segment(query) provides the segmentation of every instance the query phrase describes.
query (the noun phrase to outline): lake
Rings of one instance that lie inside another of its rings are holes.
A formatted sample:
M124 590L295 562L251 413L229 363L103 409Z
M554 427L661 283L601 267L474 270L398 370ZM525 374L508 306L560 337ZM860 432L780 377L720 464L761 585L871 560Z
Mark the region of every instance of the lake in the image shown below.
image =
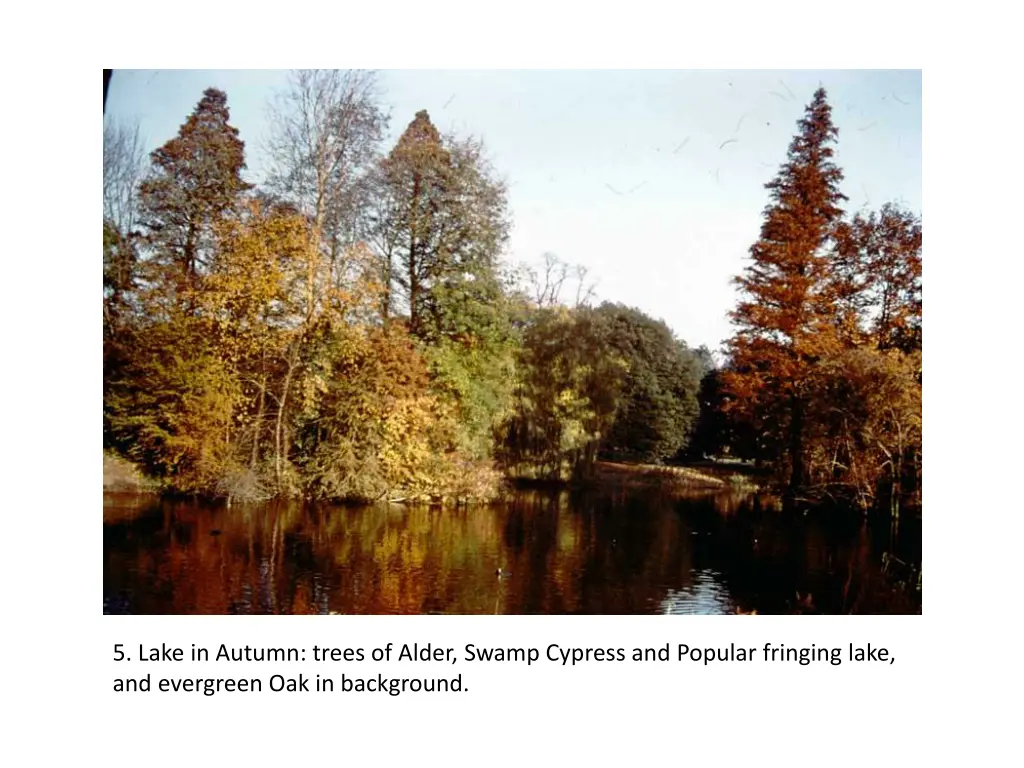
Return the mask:
M897 613L921 612L917 573L909 568L921 560L921 520L907 517L894 524L826 510L785 514L773 498L741 493L700 493L675 499L653 492L588 494L522 492L499 504L465 509L333 506L290 503L231 507L134 495L104 494L104 613L150 614L356 613L563 614Z

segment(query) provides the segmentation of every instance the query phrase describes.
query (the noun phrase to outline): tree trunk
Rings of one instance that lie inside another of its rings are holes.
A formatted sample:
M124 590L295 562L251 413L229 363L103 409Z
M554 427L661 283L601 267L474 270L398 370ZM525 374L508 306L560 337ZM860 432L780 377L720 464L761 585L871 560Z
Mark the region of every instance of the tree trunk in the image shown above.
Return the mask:
M392 290L391 287L393 262L392 261L392 254L389 248L385 258L385 273L382 281L383 285L382 306L382 319L386 325L390 317L391 295Z
M417 219L420 190L420 176L416 174L413 181L413 189L410 210L410 239L408 263L410 329L413 334L417 333L419 324L418 309L420 287L418 278L417 227Z
M411 246L410 250L409 273L410 332L415 335L419 329L419 321L417 309L418 308L420 288L416 273L415 254L414 250Z
M287 373L282 388L282 395L280 399L275 428L275 471L278 490L280 493L281 489L283 426L283 421L290 384L296 365L294 350L289 361Z
M255 469L258 459L260 437L265 409L266 381L266 375L264 374L261 379L258 403L258 409L254 424L253 444L252 448L250 465L252 469Z
M795 393L791 399L790 445L791 473L787 494L793 497L805 483L805 472L803 450L803 402Z

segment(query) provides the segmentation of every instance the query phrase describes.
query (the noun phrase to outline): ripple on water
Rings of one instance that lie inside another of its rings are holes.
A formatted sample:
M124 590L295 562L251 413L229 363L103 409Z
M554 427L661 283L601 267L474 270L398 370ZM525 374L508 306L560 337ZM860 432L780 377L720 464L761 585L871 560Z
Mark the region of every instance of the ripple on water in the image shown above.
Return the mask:
M660 602L658 612L669 615L719 615L733 612L731 595L722 579L722 574L710 569L692 571L692 584L680 589L669 589L665 597Z

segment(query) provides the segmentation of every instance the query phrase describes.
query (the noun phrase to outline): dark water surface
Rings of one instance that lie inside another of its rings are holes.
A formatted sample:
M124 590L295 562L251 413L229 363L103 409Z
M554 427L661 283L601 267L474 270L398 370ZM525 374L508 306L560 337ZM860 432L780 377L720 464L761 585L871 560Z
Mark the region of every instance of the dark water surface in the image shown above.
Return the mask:
M650 494L590 496L523 494L489 507L454 510L389 507L353 508L288 504L230 508L106 493L104 500L104 612L157 614L312 613L578 613L601 614L670 613L911 613L921 611L916 575L899 564L882 570L883 554L896 554L905 564L920 564L921 521L903 518L897 526L824 511L801 514L783 513L773 500L752 495L719 494L672 500Z

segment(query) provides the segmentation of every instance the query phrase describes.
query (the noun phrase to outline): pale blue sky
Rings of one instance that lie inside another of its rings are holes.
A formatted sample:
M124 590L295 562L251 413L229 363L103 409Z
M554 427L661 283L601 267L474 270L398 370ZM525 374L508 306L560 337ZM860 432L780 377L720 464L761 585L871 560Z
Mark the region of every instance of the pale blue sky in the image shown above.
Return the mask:
M726 314L737 300L730 278L742 271L749 247L758 235L767 195L763 187L784 159L798 120L818 83L825 86L840 133L836 159L844 172L848 211L896 200L921 213L921 76L919 71L642 71L471 71L387 70L380 73L382 101L392 111L388 148L420 109L427 109L440 129L482 136L497 170L508 180L514 225L508 256L513 261L535 262L548 250L567 262L585 264L598 281L597 298L628 303L666 321L689 345L716 348L732 333ZM171 138L209 85L226 91L234 125L246 143L249 181L260 182L267 99L286 82L285 71L119 71L111 79L106 119L138 118L148 150Z

